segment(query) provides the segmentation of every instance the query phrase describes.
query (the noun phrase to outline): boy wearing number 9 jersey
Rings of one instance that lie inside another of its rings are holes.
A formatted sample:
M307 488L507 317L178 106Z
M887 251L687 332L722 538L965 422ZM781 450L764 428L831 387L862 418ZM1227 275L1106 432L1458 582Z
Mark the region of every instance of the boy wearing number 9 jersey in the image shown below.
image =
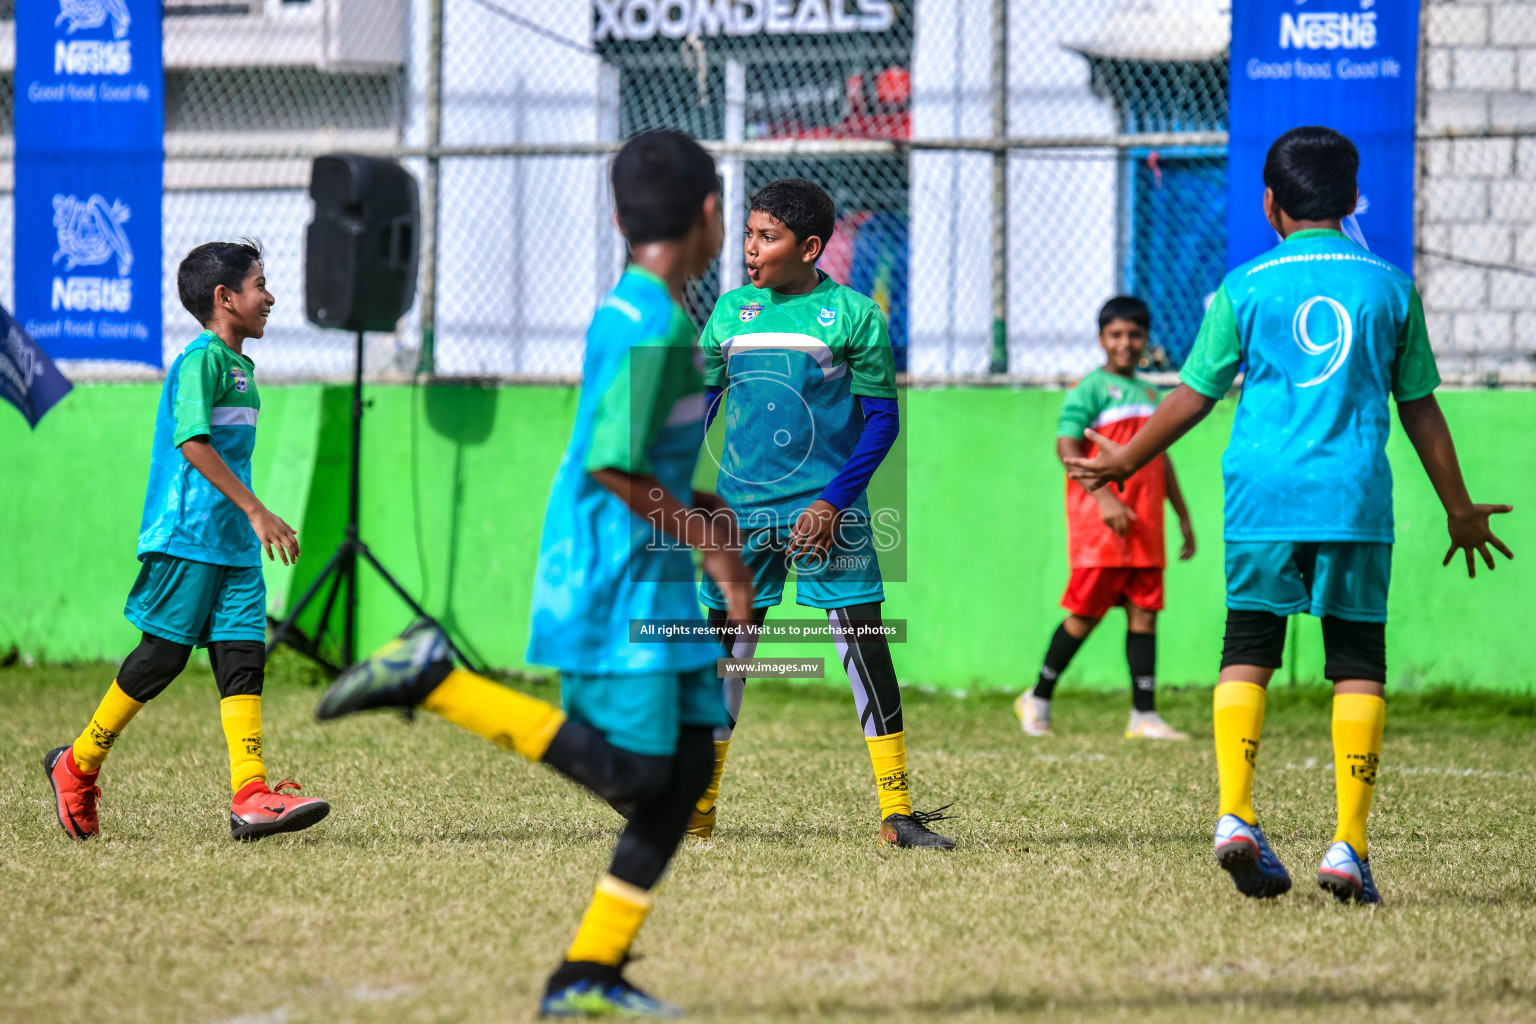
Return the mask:
M1390 426L1389 396L1447 513L1450 548L1445 561L1463 549L1471 576L1475 549L1492 569L1490 546L1510 555L1488 526L1490 514L1511 512L1510 506L1473 504L1467 493L1449 431L1433 394L1439 380L1417 289L1407 275L1345 236L1341 222L1357 206L1358 153L1349 139L1327 127L1302 127L1283 134L1271 147L1264 167L1264 214L1283 240L1277 248L1230 272L1212 300L1178 386L1137 436L1123 446L1094 435L1102 450L1092 459L1068 459L1071 475L1091 488L1124 479L1167 448L1211 410L1244 370L1244 384L1223 465L1228 619L1213 712L1220 796L1214 855L1242 894L1252 897L1278 897L1292 881L1257 823L1251 794L1269 679L1281 664L1288 615L1309 613L1322 619L1327 677L1334 683L1333 726L1338 828L1318 871L1318 883L1341 901L1380 902L1368 858L1366 824L1379 764L1385 714L1387 596L1394 542L1390 470L1385 452Z

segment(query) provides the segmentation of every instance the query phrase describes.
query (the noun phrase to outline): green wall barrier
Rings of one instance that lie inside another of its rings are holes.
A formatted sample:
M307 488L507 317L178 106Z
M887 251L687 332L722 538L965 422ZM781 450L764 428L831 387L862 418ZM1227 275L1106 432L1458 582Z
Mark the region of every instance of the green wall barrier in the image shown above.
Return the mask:
M122 660L138 641L138 634L121 615L140 565L134 557L148 479L149 457L160 390L159 384L79 386L30 433L23 419L0 408L0 522L5 548L0 576L0 654L14 645L22 652L61 661ZM302 533L316 474L315 458L322 425L321 386L263 387L259 443L253 458L253 487L269 506ZM295 573L279 563L265 568L270 611L284 606Z
M954 689L1019 689L1030 683L1061 610L1056 604L1067 578L1062 475L1052 447L1060 391L979 388L915 390L903 396L904 441L872 486L889 501L904 492L905 581L888 583L886 614L909 622L909 641L892 651L903 681ZM485 664L523 670L529 600L544 504L575 410L577 391L569 386L371 386L364 438L362 535L389 570ZM133 557L158 385L81 386L30 435L19 416L0 416L0 518L11 546L0 579L0 645L57 660L120 659L136 638L120 612L137 567ZM1395 685L1459 685L1526 692L1536 676L1536 658L1517 622L1528 620L1520 560L1469 582L1462 568L1440 568L1447 541L1438 502L1401 431L1388 447L1395 473L1398 540L1388 630L1390 672ZM266 386L255 468L257 492L299 530L305 553L298 568L268 567L267 576L274 614L316 575L340 536L345 509L348 388ZM1172 453L1195 520L1200 549L1194 561L1169 565L1166 609L1159 624L1159 674L1164 685L1214 682L1223 622L1220 460L1235 404L1226 401ZM1508 454L1536 421L1536 392L1442 392L1474 498L1517 505L1496 527L1519 556L1536 554L1536 480L1507 472ZM1112 613L1076 660L1062 685L1107 688L1126 687L1123 615ZM360 586L359 643L366 650L405 625L411 613L364 568ZM1284 679L1321 678L1321 637L1316 621L1303 617L1294 622ZM761 654L833 656L831 647L764 645ZM819 612L794 608L792 586L778 616L815 617ZM1177 550L1175 524L1169 515L1170 550ZM834 662L828 682L842 685Z

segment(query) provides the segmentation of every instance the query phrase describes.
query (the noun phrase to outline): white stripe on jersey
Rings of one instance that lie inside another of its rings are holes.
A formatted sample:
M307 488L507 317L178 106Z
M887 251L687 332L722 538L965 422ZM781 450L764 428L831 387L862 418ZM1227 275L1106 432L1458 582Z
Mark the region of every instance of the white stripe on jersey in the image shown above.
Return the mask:
M259 410L254 407L213 407L210 416L210 426L217 425L241 425L256 426Z
M704 392L699 392L679 398L670 410L665 423L669 427L691 424L702 421L705 417L706 411L706 397Z
M821 368L824 380L833 380L849 372L846 363L834 364L834 356L829 347L821 340L807 334L782 332L766 332L737 335L726 339L721 343L722 356L727 360L738 351L785 349L803 352L814 360Z
M1099 415L1090 426L1095 429L1114 423L1129 419L1150 417L1155 410L1156 406L1149 404L1134 404L1114 408L1106 410Z
M614 295L610 294L604 299L599 308L606 308L615 310L637 325L642 319L641 311L634 305Z

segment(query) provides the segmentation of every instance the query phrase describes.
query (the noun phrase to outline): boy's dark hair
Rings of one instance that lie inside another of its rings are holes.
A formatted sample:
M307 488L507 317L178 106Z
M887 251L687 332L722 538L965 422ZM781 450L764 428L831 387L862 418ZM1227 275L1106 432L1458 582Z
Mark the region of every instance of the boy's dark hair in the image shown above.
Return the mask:
M1343 134L1324 126L1304 126L1287 131L1274 142L1268 152L1263 171L1264 185L1273 191L1276 203L1290 218L1301 221L1323 221L1341 219L1351 214L1355 208L1359 157L1356 146Z
M610 173L617 219L631 245L683 238L692 227L707 196L723 191L713 158L694 138L673 130L652 130L636 135L626 142L612 162Z
M1098 315L1098 325L1101 332L1114 320L1125 320L1140 326L1145 330L1150 331L1151 313L1145 302L1137 297L1121 295L1111 298L1101 308Z
M184 307L204 326L213 318L215 287L222 285L234 292L240 292L245 278L253 264L263 260L263 251L259 239L243 238L237 242L218 241L206 243L193 248L178 266L177 283L179 296Z
M791 230L800 244L813 235L821 239L824 250L833 233L836 218L834 201L828 192L818 184L803 178L789 178L771 181L750 198L750 211L768 213Z

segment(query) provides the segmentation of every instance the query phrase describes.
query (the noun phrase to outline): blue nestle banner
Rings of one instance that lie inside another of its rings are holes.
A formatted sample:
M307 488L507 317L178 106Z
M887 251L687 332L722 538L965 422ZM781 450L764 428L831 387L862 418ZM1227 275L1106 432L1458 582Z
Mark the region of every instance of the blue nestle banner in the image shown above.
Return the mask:
M126 360L161 366L161 205L163 174L163 81L159 0L29 0L16 6L14 256L16 318L51 357Z
M1301 125L1327 125L1352 138L1360 153L1358 225L1371 249L1411 274L1413 263L1414 140L1420 3L1413 0L1243 0L1233 4L1230 76L1230 138L1228 195L1228 264L1233 268L1272 247L1278 240L1262 214L1264 158L1272 141L1285 131Z

